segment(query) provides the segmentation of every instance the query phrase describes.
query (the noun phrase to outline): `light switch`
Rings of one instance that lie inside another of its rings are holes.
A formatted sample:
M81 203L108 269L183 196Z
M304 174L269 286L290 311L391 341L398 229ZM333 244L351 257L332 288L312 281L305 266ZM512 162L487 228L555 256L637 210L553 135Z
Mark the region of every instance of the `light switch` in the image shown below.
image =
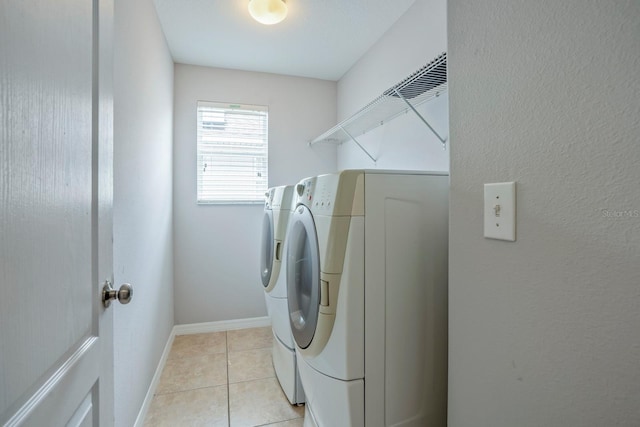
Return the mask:
M507 182L505 183L494 183L484 184L484 237L494 239L512 241L516 240L516 182Z

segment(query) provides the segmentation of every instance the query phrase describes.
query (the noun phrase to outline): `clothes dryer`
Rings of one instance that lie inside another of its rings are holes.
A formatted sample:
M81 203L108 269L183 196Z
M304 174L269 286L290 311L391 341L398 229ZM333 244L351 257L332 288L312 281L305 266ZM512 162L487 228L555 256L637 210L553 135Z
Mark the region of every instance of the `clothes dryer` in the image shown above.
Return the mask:
M285 267L286 269L285 251L286 233L293 200L293 186L281 186L268 189L266 194L263 224L261 267L261 277L265 292L265 299L274 337L273 341L272 356L275 372L284 393L292 404L299 404L304 403L304 393L300 382L296 360L295 348L288 319L286 280Z
M448 175L433 173L352 170L303 180L296 187L296 206L291 218L287 240L287 279L289 319L295 342L301 381L307 395L305 425L363 427L392 426L446 426L446 421L448 194Z

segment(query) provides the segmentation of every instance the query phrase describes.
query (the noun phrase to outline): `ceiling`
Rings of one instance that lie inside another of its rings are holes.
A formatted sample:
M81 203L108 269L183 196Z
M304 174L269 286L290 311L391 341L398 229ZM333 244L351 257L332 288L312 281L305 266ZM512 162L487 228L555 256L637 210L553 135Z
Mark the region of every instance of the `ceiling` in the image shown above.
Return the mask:
M289 11L286 19L279 24L268 26L260 24L252 19L247 10L248 0L153 0L174 61L179 63L316 78L336 81L340 79L363 54L378 40L416 0L286 0Z

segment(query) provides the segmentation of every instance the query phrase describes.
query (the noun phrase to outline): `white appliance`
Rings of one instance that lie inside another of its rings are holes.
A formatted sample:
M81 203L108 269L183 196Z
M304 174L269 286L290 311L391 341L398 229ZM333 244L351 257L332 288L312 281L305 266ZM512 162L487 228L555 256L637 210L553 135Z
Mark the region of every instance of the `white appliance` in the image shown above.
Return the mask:
M447 331L448 192L449 180L446 174L393 171L352 170L303 180L296 187L296 206L291 218L287 239L287 258L288 304L291 327L295 339L299 370L306 397L305 426L335 427L420 426L446 426Z
M293 186L282 186L269 189L266 194L263 224L261 267L261 277L265 292L265 297L268 313L270 317L274 336L272 354L274 368L282 389L289 401L293 404L299 404L304 403L304 394L299 377L294 344L288 317L286 279L286 260L283 259L285 252L286 233L293 200Z

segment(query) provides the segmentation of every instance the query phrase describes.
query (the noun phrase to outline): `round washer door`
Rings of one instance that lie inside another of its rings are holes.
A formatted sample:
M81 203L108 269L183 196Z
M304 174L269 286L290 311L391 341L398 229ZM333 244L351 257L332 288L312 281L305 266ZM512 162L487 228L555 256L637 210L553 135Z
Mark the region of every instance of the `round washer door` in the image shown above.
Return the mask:
M300 205L295 209L290 220L290 227L287 240L287 295L290 325L295 340L298 346L304 349L309 346L314 336L318 320L320 299L320 264L317 235L312 214L306 206Z
M270 280L273 266L274 250L274 233L273 214L271 210L265 210L263 218L262 236L261 259L260 270L262 283L264 287L268 287Z

